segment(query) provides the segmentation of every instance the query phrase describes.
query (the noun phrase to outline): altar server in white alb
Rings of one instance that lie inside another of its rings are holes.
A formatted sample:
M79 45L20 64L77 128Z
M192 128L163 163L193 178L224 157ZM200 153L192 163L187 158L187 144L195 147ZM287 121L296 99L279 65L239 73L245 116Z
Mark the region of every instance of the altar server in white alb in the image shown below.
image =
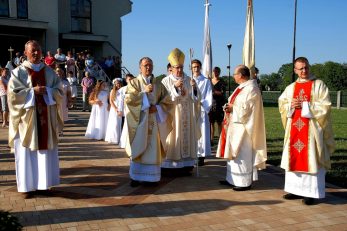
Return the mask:
M142 183L149 184L157 184L161 178L161 170L160 166L162 159L165 155L162 143L160 137L164 136L163 141L167 136L160 130L161 126L168 126L167 120L167 103L171 103L165 88L159 79L155 78L152 73L153 69L153 61L148 57L143 57L139 62L140 74L128 83L124 100L127 108L126 117L127 128L128 130L125 150L130 158L130 168L129 172L131 180L130 186L134 187L138 186Z
M298 57L294 63L294 70L298 77L296 81L288 86L279 98L279 108L283 125L285 129L284 147L282 156L281 167L286 170L285 179L285 185L284 190L288 193L282 197L289 200L302 198L302 202L307 205L312 205L316 199L325 197L325 178L326 170L330 169L330 155L334 152L335 146L330 115L331 111L331 103L327 86L320 80L311 75L309 71L309 63L306 57Z
M211 148L210 123L208 114L212 106L212 87L211 80L202 75L201 70L201 62L195 58L191 63L193 78L195 81L201 95L200 106L201 111L199 124L200 124L201 133L201 137L198 141L198 148L197 152L198 158L198 165L203 167L205 157L211 155Z
M200 93L195 80L185 75L183 71L185 55L177 48L175 48L168 57L172 70L171 74L163 78L162 82L169 94L172 101L169 112L168 123L170 122L172 129L167 138L165 147L166 157L162 164L163 173L183 175L191 175L196 159L198 150L197 147L198 141L201 135L199 122L200 116L200 107L198 102L200 102Z
M10 110L9 145L14 149L17 186L18 192L24 192L26 198L32 197L39 190L46 193L49 188L60 183L59 174L58 143L58 132L62 129L63 125L62 114L60 110L60 105L62 101L63 93L61 81L52 69L41 62L42 51L40 46L37 41L31 40L25 44L25 54L27 57L27 61L25 61L12 72L8 87L8 102Z
M244 191L250 189L253 181L259 180L257 171L266 167L265 163L267 159L266 139L264 119L263 104L260 91L255 81L250 78L250 70L244 65L240 65L235 68L233 76L238 86L229 98L228 102L225 106L225 115L221 135L219 142L216 156L228 159L227 168L226 180L220 181L221 184L231 186L236 191Z

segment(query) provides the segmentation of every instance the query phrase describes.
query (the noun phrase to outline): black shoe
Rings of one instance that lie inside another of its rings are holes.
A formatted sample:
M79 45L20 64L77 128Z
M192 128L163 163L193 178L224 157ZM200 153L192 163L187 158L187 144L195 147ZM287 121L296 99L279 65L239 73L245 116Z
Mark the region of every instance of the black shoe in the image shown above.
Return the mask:
M144 186L155 187L159 185L159 182L143 182L143 184Z
M138 187L140 184L140 182L136 180L131 180L130 185L132 187Z
M246 191L251 189L251 184L250 186L244 187L234 186L233 189L235 191Z
M221 180L218 182L222 185L230 186L231 187L235 187L235 186L229 183L229 182L225 180Z
M45 190L37 190L36 193L38 195L48 196L52 196L53 194L53 192L49 189Z
M290 200L301 199L304 197L293 194L289 193L284 195L283 194L283 198L287 200Z
M314 198L305 197L302 199L302 203L306 205L313 205L314 203Z
M199 157L198 160L198 166L204 166L204 161L205 157Z
M35 194L35 191L29 191L31 192L27 192L23 193L23 195L24 199L29 199L34 198Z

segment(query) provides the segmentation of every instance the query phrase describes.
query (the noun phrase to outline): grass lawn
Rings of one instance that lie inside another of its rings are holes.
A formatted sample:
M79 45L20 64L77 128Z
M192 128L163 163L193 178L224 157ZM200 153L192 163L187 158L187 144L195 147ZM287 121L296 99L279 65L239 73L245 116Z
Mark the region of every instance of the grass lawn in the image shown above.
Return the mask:
M327 181L336 185L343 187L347 187L347 117L346 119L347 110L341 110L333 109L332 112L333 129L335 137L336 145L336 149L331 158L332 165L332 169L328 171L326 177ZM279 112L277 107L264 107L265 115L266 131L267 139L268 155L268 159L267 163L277 166L281 165L280 164L281 157L283 146L284 129L283 129L281 121Z

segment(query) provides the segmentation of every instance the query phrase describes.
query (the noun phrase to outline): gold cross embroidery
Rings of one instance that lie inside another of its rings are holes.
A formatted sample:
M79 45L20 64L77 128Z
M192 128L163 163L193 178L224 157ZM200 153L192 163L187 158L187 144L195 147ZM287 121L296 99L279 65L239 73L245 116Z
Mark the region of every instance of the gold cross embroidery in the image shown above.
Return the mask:
M293 145L296 150L300 153L305 146L305 145L299 138L298 141Z
M296 127L300 132L301 130L306 124L300 119L302 118L298 118L298 119L294 124L295 128Z
M299 91L299 95L296 97L299 101L301 103L305 101L307 101L307 97L305 93L304 89L302 89Z

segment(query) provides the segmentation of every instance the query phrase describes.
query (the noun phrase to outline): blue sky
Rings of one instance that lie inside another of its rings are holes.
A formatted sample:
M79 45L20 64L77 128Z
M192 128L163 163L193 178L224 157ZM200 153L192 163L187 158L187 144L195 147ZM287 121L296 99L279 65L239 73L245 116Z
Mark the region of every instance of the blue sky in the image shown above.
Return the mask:
M189 74L189 49L194 48L194 58L202 59L204 19L204 0L133 0L132 13L122 17L122 42L123 64L135 75L139 74L138 62L141 57L148 56L154 60L154 75L165 74L168 61L167 57L172 49L176 47L182 50L186 54L185 72ZM332 61L343 63L347 63L347 0L298 0L297 17L296 56L306 56L311 64ZM267 74L278 71L282 64L290 63L292 59L294 14L294 0L253 0L255 40L256 65L260 70L260 74ZM219 66L222 70L222 75L227 75L228 55L227 43L231 43L231 69L242 62L242 51L246 17L247 0L208 0L211 4L209 18L213 58L213 66Z

